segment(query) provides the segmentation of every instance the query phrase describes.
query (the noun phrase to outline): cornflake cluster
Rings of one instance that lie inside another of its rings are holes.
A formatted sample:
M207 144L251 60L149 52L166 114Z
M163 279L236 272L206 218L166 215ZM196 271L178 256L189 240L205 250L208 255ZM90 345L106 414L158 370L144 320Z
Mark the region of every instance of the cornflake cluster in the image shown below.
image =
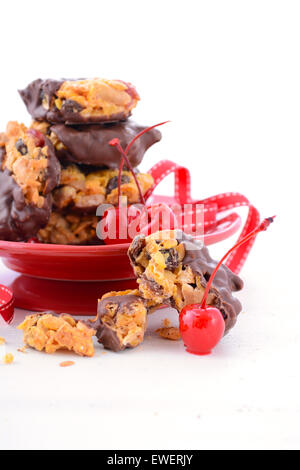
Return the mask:
M125 149L134 136L146 129L130 119L131 112L136 106L140 98L132 84L123 81L96 78L79 80L44 80L38 79L29 84L20 94L33 120L29 127L17 122L9 122L5 132L0 134L0 239L11 241L25 241L35 238L44 243L81 245L104 243L97 237L96 226L100 219L96 215L96 208L102 204L118 205L119 191L118 187L121 156L118 149L108 144L112 139L117 138ZM140 173L137 167L143 159L146 150L161 139L161 133L156 129L151 129L137 140L132 146L128 155L129 163L136 173L138 188L134 177L126 166L120 175L120 195L127 197L128 205L139 202L140 194L145 194L154 184L151 174Z

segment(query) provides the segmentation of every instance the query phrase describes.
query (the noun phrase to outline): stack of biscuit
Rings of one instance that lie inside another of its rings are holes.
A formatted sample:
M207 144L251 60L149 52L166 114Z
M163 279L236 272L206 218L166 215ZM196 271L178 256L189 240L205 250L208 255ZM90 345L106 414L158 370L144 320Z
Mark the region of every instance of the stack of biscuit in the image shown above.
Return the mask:
M96 234L97 219L96 210L101 203L118 205L118 185L121 156L117 148L110 146L108 142L117 137L124 149L139 132L147 128L137 124L130 119L131 112L136 106L139 100L139 95L131 84L118 80L96 79L77 80L36 80L19 92L33 120L29 128L15 122L9 122L5 133L0 134L0 239L19 241L25 241L36 236L41 242L61 244L90 244L101 243ZM137 180L144 195L153 185L152 175L140 173L137 167L141 162L147 149L162 138L158 129L153 129L140 137L131 148L128 156L131 166L135 169ZM129 204L139 202L139 192L132 173L125 166L121 176L121 195L125 195Z

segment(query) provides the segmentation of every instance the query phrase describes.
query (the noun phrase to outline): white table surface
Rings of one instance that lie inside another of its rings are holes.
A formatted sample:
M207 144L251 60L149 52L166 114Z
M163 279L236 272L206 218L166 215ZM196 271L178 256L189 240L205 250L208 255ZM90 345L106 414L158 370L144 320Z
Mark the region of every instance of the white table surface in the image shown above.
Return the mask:
M300 416L299 367L300 316L293 296L281 296L276 262L265 237L277 237L274 223L273 234L261 235L243 271L246 288L238 295L245 306L236 326L222 341L210 356L200 357L186 353L182 342L173 342L162 339L153 331L160 326L163 318L169 317L175 326L178 317L174 311L166 310L155 313L149 318L149 327L145 341L139 348L121 353L103 352L102 347L96 344L95 358L81 358L68 353L44 354L29 349L26 355L16 351L22 344L22 333L15 328L25 314L17 310L14 323L9 327L1 323L0 336L6 337L7 345L0 347L0 356L11 351L16 359L12 365L0 365L0 448L79 448L118 449L164 448L168 449L253 448L299 448L299 420ZM60 361L75 360L75 365L68 368L59 367ZM258 273L256 260L260 257L265 260ZM224 249L220 243L218 250Z

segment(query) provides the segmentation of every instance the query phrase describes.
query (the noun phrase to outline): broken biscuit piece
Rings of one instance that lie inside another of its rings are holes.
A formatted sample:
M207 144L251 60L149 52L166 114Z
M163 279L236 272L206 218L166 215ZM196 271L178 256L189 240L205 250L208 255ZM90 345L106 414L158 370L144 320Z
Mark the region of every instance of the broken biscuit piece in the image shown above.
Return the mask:
M8 122L5 135L6 139L2 146L5 150L1 159L1 171L8 170L11 174L13 179L21 189L28 204L33 204L40 208L43 207L45 195L50 193L58 184L60 177L60 165L55 155L54 148L49 139L40 132L34 129L29 129L23 124L16 122Z
M7 365L12 364L14 360L14 356L10 353L8 353L4 356L3 361L3 363Z
M11 122L7 126L6 133L0 137L0 239L11 241L25 241L35 236L40 228L46 225L50 216L52 205L51 191L56 187L60 178L60 165L56 157L52 143L38 131L33 129L28 129L22 124Z
M107 349L115 351L120 351L126 348L134 348L140 344L143 340L145 331L147 324L147 302L142 298L137 289L117 292L110 292L104 295L98 302L98 319L96 325L98 341Z
M94 353L94 348L92 338L97 332L83 323L75 320L72 316L65 314L59 316L49 313L43 314L35 314L26 316L24 322L18 326L18 329L23 330L24 334L24 343L29 346L39 351L44 351L49 354L53 353L58 350L67 350L72 351L81 356L93 357Z
M138 280L140 294L145 300L150 299L157 304L169 304L180 312L184 306L196 303L201 303L207 283L217 263L210 257L208 249L200 242L195 240L190 236L179 230L165 230L146 236L140 235L135 238L129 248L128 254ZM222 313L225 323L225 332L232 328L236 322L237 315L241 312L241 305L238 299L233 296L231 292L240 290L243 286L243 281L226 266L222 265L216 275L208 296L207 304L217 307Z

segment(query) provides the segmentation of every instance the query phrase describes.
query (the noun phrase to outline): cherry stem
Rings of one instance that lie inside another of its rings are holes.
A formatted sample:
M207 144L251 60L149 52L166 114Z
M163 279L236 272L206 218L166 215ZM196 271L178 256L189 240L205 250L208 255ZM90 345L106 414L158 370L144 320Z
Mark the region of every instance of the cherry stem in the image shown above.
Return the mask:
M118 149L122 156L119 169L118 184L118 199L120 202L121 190L121 180L122 172L125 160L134 178L139 192L140 197L140 201L145 205L145 200L143 195L135 173L129 161L128 157L128 153L130 149L137 139L139 138L147 132L159 126L166 124L171 121L165 121L149 127L145 129L136 135L129 143L124 151L122 147L118 138L113 139L108 143L112 146L114 146Z
M125 150L126 155L127 155L130 149L135 142L136 140L149 131L155 128L163 125L170 122L169 120L168 120L149 127L145 129L136 135L127 146Z
M265 219L260 223L256 229L255 229L242 239L238 242L224 255L215 268L211 275L206 287L201 304L201 309L205 309L206 305L207 298L213 281L216 274L218 270L229 254L234 250L240 246L245 243L260 232L265 231L274 220L276 216L274 216Z
M138 189L141 202L145 205L145 200L135 173L129 160L127 155L123 149L120 143L119 139L112 139L114 140L110 141L110 145L114 146L118 149L122 156L122 159L120 165L118 181L119 199L120 201L121 189L121 182L122 170L124 162L124 159L128 167L132 174Z

